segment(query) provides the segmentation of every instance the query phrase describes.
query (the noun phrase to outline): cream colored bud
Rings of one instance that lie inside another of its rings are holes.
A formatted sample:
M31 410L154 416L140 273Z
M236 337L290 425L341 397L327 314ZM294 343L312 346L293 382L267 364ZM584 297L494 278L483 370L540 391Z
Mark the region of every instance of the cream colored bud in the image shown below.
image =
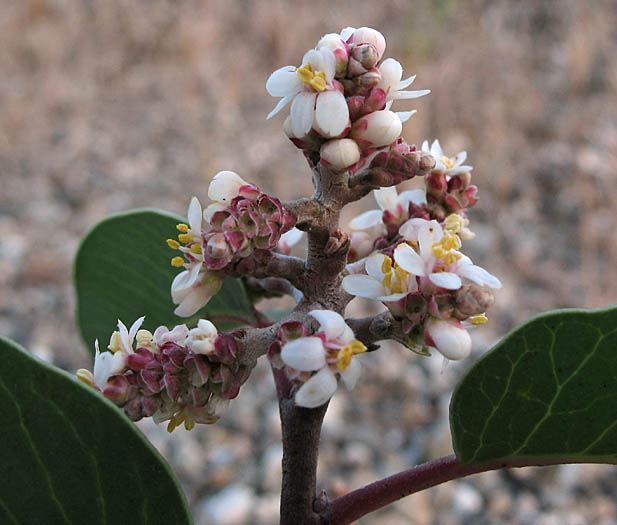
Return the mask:
M402 129L402 123L399 117L391 111L387 110L382 110L371 113L357 120L353 125L351 131L351 137L357 140L360 146L364 148L371 147L380 147L388 145L395 141L400 136Z
M342 170L356 163L360 158L360 150L357 144L353 139L337 139L331 140L323 144L320 150L320 156L322 161L327 165L335 169Z
M425 330L425 338L430 345L435 347L445 358L452 360L460 360L466 358L471 352L472 342L468 332L458 323L439 320L431 320Z

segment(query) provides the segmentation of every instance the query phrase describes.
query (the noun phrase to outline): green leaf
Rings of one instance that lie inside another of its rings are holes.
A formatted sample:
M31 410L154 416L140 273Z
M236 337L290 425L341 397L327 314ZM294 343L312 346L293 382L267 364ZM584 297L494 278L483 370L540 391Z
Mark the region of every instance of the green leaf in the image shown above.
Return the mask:
M473 366L456 389L450 405L450 420L454 449L459 460L464 463L474 463L504 458L562 457L570 461L617 463L617 306L594 310L561 310L543 314L518 327Z
M199 318L208 317L216 324L219 317L225 324L223 329L240 324L237 318L253 321L252 309L245 288L239 279L225 279L222 289L203 309L190 319L178 317L173 312L176 306L171 302L170 290L171 282L179 270L169 265L174 253L165 242L167 238L173 238L177 233L175 226L184 219L156 210L135 210L110 217L97 224L84 238L76 256L74 272L77 300L77 320L83 339L94 354L94 341L98 338L105 346L119 319L128 325L141 316L146 316L143 327L152 330L161 325L171 326L184 323L189 324ZM234 318L235 324L229 325L230 316Z
M36 359L16 344L0 337L0 473L0 523L28 524L85 523L92 524L145 523L187 524L191 522L182 491L168 466L135 426L120 410L93 389L84 385L64 372Z

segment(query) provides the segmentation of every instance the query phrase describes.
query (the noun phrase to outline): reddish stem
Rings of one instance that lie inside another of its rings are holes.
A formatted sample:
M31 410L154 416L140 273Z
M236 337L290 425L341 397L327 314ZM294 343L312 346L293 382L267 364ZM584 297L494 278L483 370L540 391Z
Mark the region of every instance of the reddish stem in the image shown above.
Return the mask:
M320 516L322 525L342 525L350 523L369 513L379 509L399 499L442 483L474 474L503 468L533 466L544 466L569 463L586 463L595 462L602 463L606 462L606 458L587 458L545 457L511 458L475 464L461 464L453 454L423 464L408 470L398 473L355 490L331 502L328 507Z

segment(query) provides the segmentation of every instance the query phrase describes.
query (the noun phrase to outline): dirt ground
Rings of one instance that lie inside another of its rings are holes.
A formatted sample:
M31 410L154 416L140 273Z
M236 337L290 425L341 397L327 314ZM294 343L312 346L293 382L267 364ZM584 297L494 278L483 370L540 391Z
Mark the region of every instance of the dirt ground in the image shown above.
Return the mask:
M406 73L418 75L413 87L433 90L429 96L412 102L418 113L405 125L404 136L410 144L438 138L448 154L466 149L481 199L470 215L478 238L466 244L470 256L504 282L487 325L475 333L476 357L518 323L541 311L563 307L597 307L617 302L617 1L485 1L401 0L339 2L116 0L0 0L0 332L68 371L92 365L75 329L71 268L80 236L110 213L151 205L183 214L192 194L205 199L209 180L218 170L231 169L284 200L311 194L310 174L299 152L284 137L281 117L264 120L276 101L265 92L265 79L280 66L297 63L322 34L350 26L371 25L384 33L388 43L386 55L399 59ZM337 393L325 421L319 483L333 495L450 451L446 406L455 381L474 358L440 372L440 359L419 359L393 344L364 359L363 379L353 394ZM140 424L180 477L198 524L274 523L277 515L281 452L275 399L269 372L262 362L223 421L188 433L178 430L170 441L163 428ZM485 474L445 485L406 499L359 523L617 523L617 473L613 467L570 466ZM347 213L347 219L375 204L370 196ZM369 303L358 303L353 311L370 309Z

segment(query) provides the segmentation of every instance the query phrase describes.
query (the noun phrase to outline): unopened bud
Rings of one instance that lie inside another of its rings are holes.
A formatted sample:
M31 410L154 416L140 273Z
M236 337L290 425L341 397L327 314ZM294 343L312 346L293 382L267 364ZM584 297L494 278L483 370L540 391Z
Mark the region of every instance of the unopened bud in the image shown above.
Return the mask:
M447 189L447 181L445 173L441 172L432 172L425 177L427 192L427 194L437 197L444 195Z
M363 74L369 70L363 66L359 61L352 57L351 56L348 63L347 72L347 77L354 78Z
M370 44L362 44L354 46L351 52L351 57L361 64L364 68L368 70L372 68L377 64L378 60L377 50L374 45Z
M336 170L342 170L347 168L356 163L360 158L360 150L356 142L351 139L334 139L323 144L320 150L320 159L323 164Z
M379 82L381 78L381 74L378 69L374 68L354 78L356 83L361 89L371 89L376 86Z
M383 110L371 113L359 119L353 124L350 135L358 142L361 147L366 148L371 147L375 148L388 145L395 141L400 135L402 130L402 123L398 116L394 113L388 110Z
M329 238L327 242L325 247L325 251L326 255L331 255L335 253L340 250L349 243L349 237L347 233L339 229L336 229Z
M460 360L466 358L471 352L471 339L468 333L460 322L452 321L432 320L427 323L424 335L426 343L435 348L448 359L453 360Z
M473 315L483 313L493 305L495 300L493 294L489 289L474 284L472 285L464 285L457 291L455 296L456 302L456 308L453 315L460 320L464 320Z
M379 60L384 54L386 47L385 39L381 33L374 29L366 27L360 27L354 32L348 42L358 46L362 44L372 44L375 48L377 60Z

